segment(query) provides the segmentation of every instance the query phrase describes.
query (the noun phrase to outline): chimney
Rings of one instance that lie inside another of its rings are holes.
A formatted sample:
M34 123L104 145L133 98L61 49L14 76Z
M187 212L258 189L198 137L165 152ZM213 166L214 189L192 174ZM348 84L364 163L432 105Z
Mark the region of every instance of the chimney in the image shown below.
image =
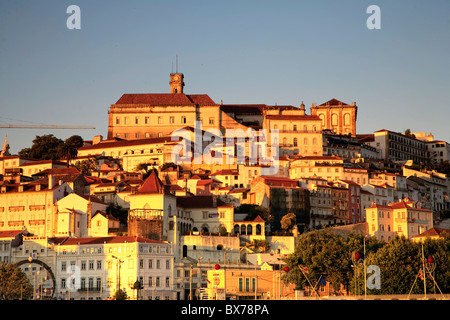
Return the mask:
M212 203L213 207L217 207L217 195L212 195Z
M91 227L92 211L92 204L90 196L89 195L89 200L87 206L87 218L88 232L90 231Z
M48 189L53 189L55 185L55 183L54 176L50 174L48 176Z
M97 144L103 140L103 136L101 135L96 135L98 136L94 136L92 141L92 145L96 145Z

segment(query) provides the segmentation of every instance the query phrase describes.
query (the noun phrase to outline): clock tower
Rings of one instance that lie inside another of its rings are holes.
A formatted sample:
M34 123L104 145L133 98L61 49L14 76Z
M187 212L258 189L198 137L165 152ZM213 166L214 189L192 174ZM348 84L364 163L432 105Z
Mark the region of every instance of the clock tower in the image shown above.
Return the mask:
M179 93L183 93L184 81L184 75L181 73L171 73L170 76L170 83L169 81L170 87L170 92L175 94Z

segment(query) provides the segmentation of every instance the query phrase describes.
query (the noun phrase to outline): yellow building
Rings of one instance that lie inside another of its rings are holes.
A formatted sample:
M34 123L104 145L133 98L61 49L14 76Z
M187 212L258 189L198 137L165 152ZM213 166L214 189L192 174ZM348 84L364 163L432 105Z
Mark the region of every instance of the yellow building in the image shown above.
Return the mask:
M72 192L70 186L66 183L61 181L60 184L56 184L54 177L50 175L47 179L42 179L23 184L7 184L0 186L0 231L7 230L21 230L25 228L31 233L38 236L54 236L57 226L57 209L56 202Z
M339 157L335 156L320 156L316 157L310 156L308 157L300 157L292 161L289 171L289 175L291 179L311 178L312 177L325 179L329 181L334 181L340 179L342 179L344 174L343 159Z
M279 155L283 156L287 154L299 154L305 156L319 156L323 155L322 122L318 116L306 115L304 111L304 104L302 103L300 110L289 110L285 111L280 109L278 115L271 112L265 116L264 128L269 130L270 134L268 141L273 142L272 145L279 145ZM279 136L275 138L271 138L274 133Z
M320 105L313 104L311 108L311 115L319 117L322 121L322 128L325 130L329 130L337 134L351 134L352 136L356 136L356 130L357 108L356 103L352 102L350 105L342 102L336 99L332 99Z
M282 279L286 273L284 265L275 264L269 268L264 268L265 270L260 266L236 267L230 268L223 265L219 265L218 269L212 269L208 270L208 300L224 300L226 290L226 298L236 300L274 300L295 299L295 285L287 283Z
M366 221L368 225L370 235L374 236L379 240L390 241L395 235L404 236L409 239L410 239L424 232L433 228L433 212L430 210L422 208L420 202L399 201L401 202L391 203L388 205L382 205L374 204L370 207L366 209Z

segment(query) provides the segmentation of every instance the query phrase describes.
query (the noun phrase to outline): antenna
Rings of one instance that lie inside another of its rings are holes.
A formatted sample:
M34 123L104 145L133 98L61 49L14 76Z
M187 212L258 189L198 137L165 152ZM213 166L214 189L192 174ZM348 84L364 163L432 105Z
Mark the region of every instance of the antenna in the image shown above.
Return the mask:
M173 60L172 62L172 75L173 73Z
M178 73L178 55L176 55L176 73Z

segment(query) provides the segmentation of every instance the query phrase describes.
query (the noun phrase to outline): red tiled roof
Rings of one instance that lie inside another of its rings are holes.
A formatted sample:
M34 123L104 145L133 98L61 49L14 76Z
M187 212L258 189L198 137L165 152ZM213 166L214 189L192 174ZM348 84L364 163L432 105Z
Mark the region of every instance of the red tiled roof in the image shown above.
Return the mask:
M322 120L318 117L320 116L308 115L267 115L266 117L267 119L278 120Z
M32 175L35 176L56 175L78 175L82 173L76 168L74 167L71 167L67 168L58 168L46 169Z
M136 242L143 243L164 243L162 242L146 238L131 236L117 236L113 237L94 237L76 238L60 237L50 238L49 240L55 244L64 245L83 245L100 244L109 243L107 244L120 243L132 243Z
M450 236L450 229L447 229L434 227L414 237L433 237L440 236L441 233L445 232L449 234Z
M340 104L344 105L348 105L349 104L345 103L333 98L333 99L330 100L320 105L321 106L326 106L327 104L330 105L340 105Z
M46 164L62 165L66 165L66 163L64 162L53 160L40 160L36 161L31 161L21 164L20 167L27 166L39 165Z
M159 178L156 172L152 171L151 173L138 190L136 194L160 194L164 193L164 185L163 183Z
M191 196L177 197L177 206L179 206L185 208L210 208L228 206L228 205L219 199L217 197L216 203L216 207L213 202L213 197L212 195L208 195L206 196Z
M172 141L172 137L168 136L167 137L147 138L142 139L124 140L114 140L116 139L109 140L105 140L99 143L92 146L89 146L78 148L78 150L84 150L101 149L121 147L135 146L153 144L163 143ZM179 141L180 139L175 140Z
M0 238L13 238L19 234L23 232L23 230L6 230L4 231L0 231Z
M157 106L164 105L177 105L181 106L188 105L215 105L215 103L208 95L204 94L200 94L188 95L181 93L176 94L166 93L153 93L149 94L123 94L116 104L141 104Z

